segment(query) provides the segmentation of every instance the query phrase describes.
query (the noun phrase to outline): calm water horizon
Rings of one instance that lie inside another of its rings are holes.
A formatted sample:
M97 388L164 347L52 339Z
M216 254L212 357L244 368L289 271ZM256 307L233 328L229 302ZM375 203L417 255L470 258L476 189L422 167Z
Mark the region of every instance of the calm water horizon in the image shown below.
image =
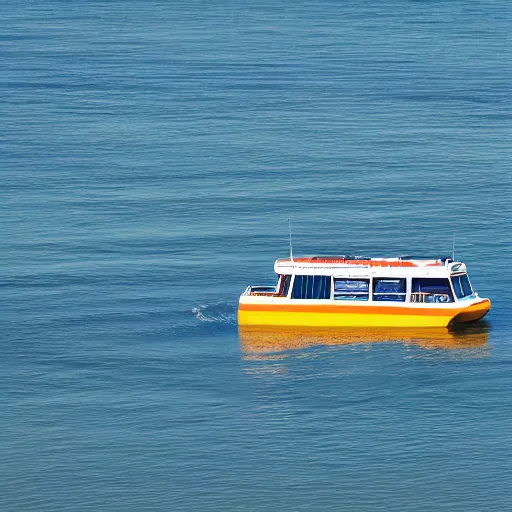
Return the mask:
M306 511L503 511L511 508L512 385L511 268L511 84L510 5L503 0L439 1L256 2L58 1L4 0L0 28L2 72L0 76L1 260L1 394L0 503L1 511ZM236 323L237 298L248 284L273 284L273 260L288 255L288 216L293 217L294 254L357 253L381 256L404 254L451 255L454 232L456 256L466 262L474 288L494 304L485 321L455 333L323 332L239 333Z

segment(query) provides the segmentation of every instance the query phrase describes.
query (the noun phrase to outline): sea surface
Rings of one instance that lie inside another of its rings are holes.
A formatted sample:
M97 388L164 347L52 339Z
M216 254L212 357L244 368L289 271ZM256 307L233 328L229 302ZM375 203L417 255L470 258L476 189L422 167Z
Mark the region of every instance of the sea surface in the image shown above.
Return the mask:
M508 0L189 1L1 0L0 12L0 511L30 511L332 511L501 512L512 509L512 165L512 76L511 9ZM294 253L451 256L454 235L456 257L467 263L474 288L494 304L485 321L456 333L265 333L239 336L236 320L237 298L248 284L274 284L273 261L288 254L288 217L292 218Z

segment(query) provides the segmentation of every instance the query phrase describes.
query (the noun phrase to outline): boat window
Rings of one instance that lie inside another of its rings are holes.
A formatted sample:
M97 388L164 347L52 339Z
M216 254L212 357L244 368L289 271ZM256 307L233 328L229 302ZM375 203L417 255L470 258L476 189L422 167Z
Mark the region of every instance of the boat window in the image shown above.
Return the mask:
M291 298L296 299L330 299L331 285L331 276L300 275L296 275L294 281Z
M404 302L406 298L406 278L400 278L392 279L388 278L374 278L373 285L373 301L393 301Z
M367 301L369 298L369 279L348 279L334 278L334 300L352 300Z
M462 298L473 294L473 291L467 275L467 274L456 276L452 276L452 281L455 293L458 298Z
M414 302L439 303L453 302L453 297L448 278L412 278L412 288L411 301Z
M291 275L281 275L279 279L278 292L277 296L287 297L290 286L291 280Z

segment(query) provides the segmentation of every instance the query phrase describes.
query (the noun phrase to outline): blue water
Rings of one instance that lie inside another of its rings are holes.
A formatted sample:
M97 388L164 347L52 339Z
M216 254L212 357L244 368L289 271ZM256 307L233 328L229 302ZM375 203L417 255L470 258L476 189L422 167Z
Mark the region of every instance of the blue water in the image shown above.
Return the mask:
M400 511L503 511L511 508L512 447L511 206L512 201L510 4L506 0L293 2L289 1L57 1L2 0L0 23L0 298L0 402L0 511ZM273 284L273 259L287 255L287 216L293 216L295 253L452 254L452 234L456 233L456 256L467 262L474 287L494 302L487 321L451 341L367 335L361 339L271 339L267 345L238 338L236 300L247 284Z

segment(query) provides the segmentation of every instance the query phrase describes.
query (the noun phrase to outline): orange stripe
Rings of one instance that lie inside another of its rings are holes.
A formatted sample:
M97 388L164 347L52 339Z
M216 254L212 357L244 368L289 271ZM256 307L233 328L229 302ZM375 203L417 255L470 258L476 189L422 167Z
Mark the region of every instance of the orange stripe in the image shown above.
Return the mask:
M483 305L488 299L465 308L449 309L419 308L399 307L373 306L331 305L278 304L257 304L239 303L239 310L250 311L273 311L312 313L335 313L368 314L407 315L447 316L453 316L459 313L472 310L477 306Z

